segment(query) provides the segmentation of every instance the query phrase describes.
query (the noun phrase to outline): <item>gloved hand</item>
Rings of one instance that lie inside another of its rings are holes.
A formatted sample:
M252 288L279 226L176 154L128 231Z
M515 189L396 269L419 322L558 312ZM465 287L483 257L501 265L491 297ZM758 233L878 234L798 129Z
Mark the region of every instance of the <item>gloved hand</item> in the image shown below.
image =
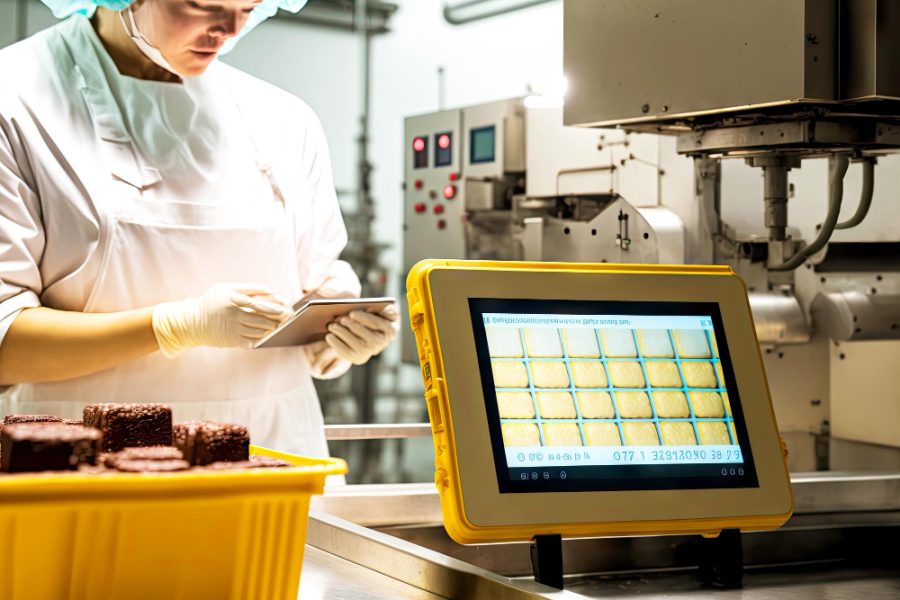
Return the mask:
M206 346L240 348L250 348L290 314L282 301L272 295L272 291L265 287L253 284L218 284L197 298L160 304L154 307L152 313L152 326L161 351L167 358L174 358L186 349L197 346Z
M325 340L328 345L339 357L358 365L365 363L373 356L378 354L395 338L399 329L399 316L396 306L392 305L386 308L379 313L372 313L362 310L354 310L347 315L338 319L329 325Z

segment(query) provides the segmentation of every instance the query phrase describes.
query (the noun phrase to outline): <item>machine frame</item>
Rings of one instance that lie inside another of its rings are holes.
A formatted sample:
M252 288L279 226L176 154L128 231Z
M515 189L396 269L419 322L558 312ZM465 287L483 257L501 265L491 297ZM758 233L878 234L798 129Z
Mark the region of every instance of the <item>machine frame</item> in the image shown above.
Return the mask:
M779 435L744 283L729 267L695 266L536 263L428 260L418 263L409 273L407 288L412 328L416 335L435 447L436 473L446 530L460 544L528 539L544 533L569 536L698 533L712 536L724 529L758 530L778 527L792 515L793 502L783 442ZM645 300L719 303L760 486L752 488L500 494L483 396L479 371L468 301L470 297L587 300Z

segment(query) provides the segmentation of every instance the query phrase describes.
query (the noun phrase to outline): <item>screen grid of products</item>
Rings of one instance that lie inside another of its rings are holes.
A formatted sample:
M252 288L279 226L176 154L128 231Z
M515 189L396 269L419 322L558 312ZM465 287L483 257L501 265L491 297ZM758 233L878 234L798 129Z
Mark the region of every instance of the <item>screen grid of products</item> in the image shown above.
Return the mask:
M595 464L738 463L742 461L711 318L702 317L618 316L608 314L601 317L493 314L483 315L508 466Z

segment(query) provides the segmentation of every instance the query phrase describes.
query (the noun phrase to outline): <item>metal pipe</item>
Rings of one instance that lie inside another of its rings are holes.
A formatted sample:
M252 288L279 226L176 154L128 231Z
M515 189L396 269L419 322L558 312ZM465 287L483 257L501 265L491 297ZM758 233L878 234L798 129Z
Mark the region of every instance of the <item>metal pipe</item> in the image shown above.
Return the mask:
M17 0L15 9L16 19L16 37L17 41L21 41L28 37L28 0Z
M522 0L512 5L507 2L497 2L497 0L467 0L469 1L459 2L452 5L445 1L443 12L444 19L449 23L453 25L461 25L481 20L514 12L526 8L550 2L555 0ZM469 16L457 16L461 12L465 14L472 7L492 4L507 4L503 6L493 9L486 9L482 12L477 12Z
M779 241L786 239L788 192L788 175L789 167L782 164L763 167L765 192L764 191L765 209L765 224L769 231L769 239Z
M354 440L403 439L417 437L430 437L432 432L430 423L395 423L393 424L359 424L325 425L324 428L326 439L331 440Z
M858 225L865 219L869 211L873 197L874 191L874 167L877 160L873 157L865 157L862 163L863 173L862 190L859 204L855 213L851 218L836 225L834 229L849 229Z
M780 265L768 268L771 271L788 271L798 268L808 258L825 247L834 231L839 216L843 195L843 181L849 165L849 158L847 154L834 154L830 160L830 194L828 211L824 222L818 235L812 242L801 249L793 256Z

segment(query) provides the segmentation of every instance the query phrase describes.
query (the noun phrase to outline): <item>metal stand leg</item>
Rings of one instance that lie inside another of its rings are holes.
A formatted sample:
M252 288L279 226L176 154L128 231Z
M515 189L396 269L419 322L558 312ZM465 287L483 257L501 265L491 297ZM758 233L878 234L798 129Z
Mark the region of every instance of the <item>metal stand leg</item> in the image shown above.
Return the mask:
M699 549L699 566L698 579L702 582L716 587L733 589L742 587L743 571L743 556L741 536L740 530L734 529L722 530L717 538L701 538Z
M531 539L531 559L535 580L539 583L558 589L563 589L563 574L562 541L561 535L538 535Z

